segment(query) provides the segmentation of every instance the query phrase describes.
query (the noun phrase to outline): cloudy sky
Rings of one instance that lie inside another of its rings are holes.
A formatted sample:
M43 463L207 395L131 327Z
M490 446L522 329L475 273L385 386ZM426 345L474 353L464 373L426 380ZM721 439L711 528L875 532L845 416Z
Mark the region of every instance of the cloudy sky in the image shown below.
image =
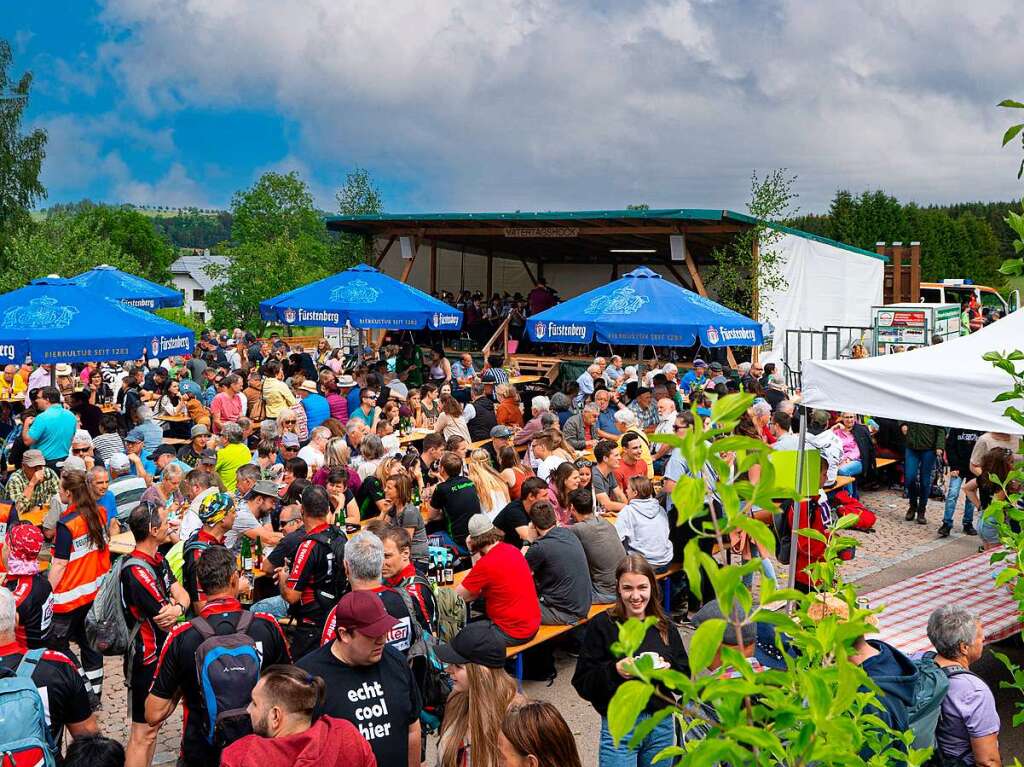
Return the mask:
M797 176L802 211L822 211L837 188L883 190L919 203L1019 198L1022 186L1014 179L1020 149L999 149L1000 137L1012 117L993 105L1005 97L1024 99L1020 53L1024 30L1017 0L844 0L428 0L135 0L20 2L1 0L1 32L15 48L15 72L30 68L36 80L28 119L50 133L44 176L51 202L81 199L172 205L221 206L266 170L298 170L309 182L320 206L334 208L333 195L353 166L366 167L383 190L388 211L592 209L646 202L656 207L744 208L751 171L787 167Z

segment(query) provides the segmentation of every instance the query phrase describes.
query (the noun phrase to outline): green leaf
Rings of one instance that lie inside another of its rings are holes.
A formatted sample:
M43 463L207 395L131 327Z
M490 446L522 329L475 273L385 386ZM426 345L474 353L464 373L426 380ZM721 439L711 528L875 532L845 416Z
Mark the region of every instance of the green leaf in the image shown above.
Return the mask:
M697 479L683 475L677 481L671 495L673 504L678 511L679 524L683 524L705 512L705 497L706 487L703 479Z
M654 690L654 686L637 680L626 680L616 691L608 707L608 723L609 731L616 746L633 727L638 717L644 710Z
M1020 575L1019 571L1011 568L1007 568L998 573L995 582L995 587L998 588L1012 581Z
M736 517L734 521L737 527L746 532L748 536L769 551L773 550L775 546L775 537L771 530L762 522L749 516L741 515Z
M826 538L823 533L811 528L801 528L797 530L798 537L803 537L823 543L827 543Z
M1020 102L1010 99L1005 99L996 106L1008 108L1024 108L1024 103Z
M705 670L714 658L718 651L726 628L726 621L722 619L709 619L697 628L691 640L689 656L690 670L693 677Z
M742 450L760 452L766 452L766 447L764 442L753 438L742 436L728 436L712 443L712 449L719 453L726 452L734 452Z
M702 576L701 571L699 553L700 539L695 537L686 542L684 549L684 556L683 569L687 576L689 586L692 594L699 597L701 593Z
M1004 146L1020 133L1023 128L1024 130L1024 124L1018 124L1010 127L1004 134L1002 142L1002 146Z
M733 394L721 398L713 403L711 416L714 423L719 424L736 422L747 411L754 399L753 395L747 394Z
M673 708L667 707L658 711L649 717L637 724L630 738L628 745L630 749L637 749L640 744L654 729L659 724L668 716L673 713Z

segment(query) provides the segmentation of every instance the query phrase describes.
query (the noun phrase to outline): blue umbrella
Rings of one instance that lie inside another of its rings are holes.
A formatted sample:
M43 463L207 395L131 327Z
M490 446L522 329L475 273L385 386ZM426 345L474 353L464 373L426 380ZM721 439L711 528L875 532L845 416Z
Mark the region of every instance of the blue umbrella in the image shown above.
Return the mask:
M667 346L690 346L698 339L706 347L751 346L762 344L762 329L757 322L666 280L648 268L640 267L611 283L576 297L528 318L527 327L530 338L535 341L565 343L588 343L595 339L600 343Z
M260 313L263 320L291 325L339 327L348 321L354 328L409 330L426 328L436 330L458 330L462 323L462 313L441 301L413 287L399 281L365 264L360 264L342 272L261 302Z
M155 283L140 277L119 270L114 267L104 264L71 278L72 282L91 289L94 295L118 299L125 303L141 309L152 310L160 308L183 306L183 296L181 292Z
M35 364L140 358L145 350L152 357L192 353L194 335L191 330L112 298L97 296L93 290L66 279L49 277L35 280L24 287L0 296L0 362L20 363L29 355Z

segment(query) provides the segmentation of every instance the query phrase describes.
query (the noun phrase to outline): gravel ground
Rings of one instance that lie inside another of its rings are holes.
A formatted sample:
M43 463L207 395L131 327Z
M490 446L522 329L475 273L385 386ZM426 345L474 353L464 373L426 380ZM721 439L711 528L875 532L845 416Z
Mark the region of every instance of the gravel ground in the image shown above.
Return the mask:
M855 558L842 566L846 580L857 582L863 590L876 589L967 556L977 550L978 538L963 536L958 527L948 539L938 539L936 532L942 516L941 502L932 500L927 513L928 525L904 522L906 503L898 491L883 490L863 493L861 500L879 516L874 533L852 533L860 541ZM593 709L576 695L570 683L576 660L561 649L554 650L558 676L553 683L525 682L524 693L531 697L550 701L558 706L576 738L584 765L597 764L597 745L600 721ZM1004 724L1001 741L1004 763L1024 753L1024 735L1010 728L1017 693L999 689L999 681L1009 677L1000 663L989 652L975 668L994 690ZM106 661L106 678L100 722L105 733L126 743L128 728L125 692L119 658ZM168 764L175 762L181 726L180 707L161 730L154 764ZM1024 664L1024 653L1018 640L1000 643L997 649ZM431 742L427 764L434 764L434 746ZM689 632L682 630L684 641L689 642Z

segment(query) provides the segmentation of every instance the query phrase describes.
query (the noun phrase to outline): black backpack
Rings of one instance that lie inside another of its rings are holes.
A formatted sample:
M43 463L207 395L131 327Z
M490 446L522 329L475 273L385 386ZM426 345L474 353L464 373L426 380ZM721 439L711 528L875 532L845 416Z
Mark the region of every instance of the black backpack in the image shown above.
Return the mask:
M330 526L326 529L310 536L310 538L327 549L327 575L320 587L315 590L315 597L319 606L324 609L325 614L331 610L345 593L350 589L344 569L344 551L347 539L344 533L338 528L334 526Z

